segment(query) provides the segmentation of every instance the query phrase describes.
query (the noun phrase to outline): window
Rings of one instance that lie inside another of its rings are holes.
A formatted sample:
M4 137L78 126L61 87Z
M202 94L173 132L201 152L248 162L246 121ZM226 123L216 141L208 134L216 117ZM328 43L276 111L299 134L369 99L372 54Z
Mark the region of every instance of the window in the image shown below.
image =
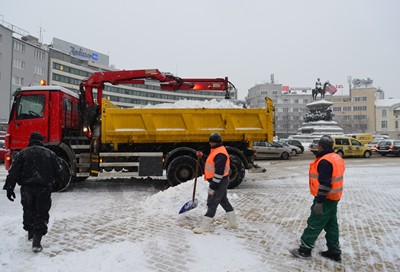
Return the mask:
M353 109L353 111L366 111L367 109L367 107L365 106L354 106Z
M387 117L387 110L382 110L382 117Z
M358 102L363 102L367 101L367 97L353 97L353 101Z
M22 77L14 76L12 78L12 83L15 85L19 86L23 86L24 84L24 79Z
M395 122L395 129L397 130L399 128L398 121L397 119Z
M45 69L44 67L36 66L34 68L34 73L40 75L45 75Z
M387 129L387 121L385 120L386 121L381 121L381 128L383 129Z
M36 49L34 52L34 56L39 59L45 59L45 52L41 51Z
M21 70L25 69L25 61L24 61L17 59L13 59L13 67L18 69L22 69Z
M24 43L18 41L14 41L14 50L22 52L25 52L25 44L22 44Z
M361 146L361 143L358 141L354 139L351 139L351 142L353 146Z
M366 120L367 118L367 116L365 115L354 115L353 118L355 120Z
M351 107L343 107L343 111L351 111Z
M17 119L24 119L39 118L43 117L43 112L46 98L45 95L23 95L25 96L20 96L18 103L17 110Z
M342 107L333 107L333 111L337 112L341 112L342 111Z

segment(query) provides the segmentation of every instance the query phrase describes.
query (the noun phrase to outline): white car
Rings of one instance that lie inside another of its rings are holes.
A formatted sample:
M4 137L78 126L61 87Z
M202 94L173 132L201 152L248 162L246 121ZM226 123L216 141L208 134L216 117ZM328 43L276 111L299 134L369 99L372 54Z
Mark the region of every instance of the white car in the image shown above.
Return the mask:
M302 152L302 151L299 147L292 145L289 144L283 141L278 141L276 142L282 145L290 148L292 152L291 153L292 156L294 156L298 154L301 154Z
M254 142L254 144L253 148L256 152L255 159L268 159L272 158L279 159L287 160L291 157L292 151L289 147L283 146L275 142L265 142L259 141L261 142Z

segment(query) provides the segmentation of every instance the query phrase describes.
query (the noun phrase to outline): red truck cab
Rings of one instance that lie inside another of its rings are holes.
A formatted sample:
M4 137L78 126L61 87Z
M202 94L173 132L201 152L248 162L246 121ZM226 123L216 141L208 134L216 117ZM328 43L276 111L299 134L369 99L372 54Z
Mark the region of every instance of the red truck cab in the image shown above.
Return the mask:
M45 138L44 143L49 146L58 146L66 136L79 134L79 96L72 91L62 87L50 86L35 86L33 87L26 87L16 91L10 116L7 133L5 141L5 146L8 151L5 164L7 171L10 167L12 162L12 157L13 153L27 147L29 142L29 137L32 132L36 131L42 134Z

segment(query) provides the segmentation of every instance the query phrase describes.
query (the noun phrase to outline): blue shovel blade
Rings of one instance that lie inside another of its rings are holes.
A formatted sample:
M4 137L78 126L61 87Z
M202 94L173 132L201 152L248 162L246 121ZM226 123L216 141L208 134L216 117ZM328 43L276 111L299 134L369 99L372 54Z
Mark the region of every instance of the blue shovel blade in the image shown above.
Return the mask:
M198 203L198 200L196 199L194 199L194 201L191 200L184 204L182 208L180 209L179 214L186 212L197 207Z

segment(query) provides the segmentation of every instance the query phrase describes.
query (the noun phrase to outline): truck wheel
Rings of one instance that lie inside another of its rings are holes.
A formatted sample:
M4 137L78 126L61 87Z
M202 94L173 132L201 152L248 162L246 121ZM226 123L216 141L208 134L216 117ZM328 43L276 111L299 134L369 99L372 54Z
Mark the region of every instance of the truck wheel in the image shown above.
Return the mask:
M70 168L67 162L63 159L57 156L58 162L61 166L62 170L61 173L61 177L55 181L55 182L53 185L53 191L56 192L61 192L67 189L69 186L72 178L70 174Z
M229 177L230 183L229 181L228 189L232 189L237 187L238 186L243 182L245 175L245 168L243 163L241 159L235 155L230 154L230 170Z
M185 182L194 178L195 174L196 165L196 161L193 157L185 155L176 158L172 160L168 167L167 172L167 177L168 181L171 186L175 186L181 183ZM199 167L199 174L203 170Z

